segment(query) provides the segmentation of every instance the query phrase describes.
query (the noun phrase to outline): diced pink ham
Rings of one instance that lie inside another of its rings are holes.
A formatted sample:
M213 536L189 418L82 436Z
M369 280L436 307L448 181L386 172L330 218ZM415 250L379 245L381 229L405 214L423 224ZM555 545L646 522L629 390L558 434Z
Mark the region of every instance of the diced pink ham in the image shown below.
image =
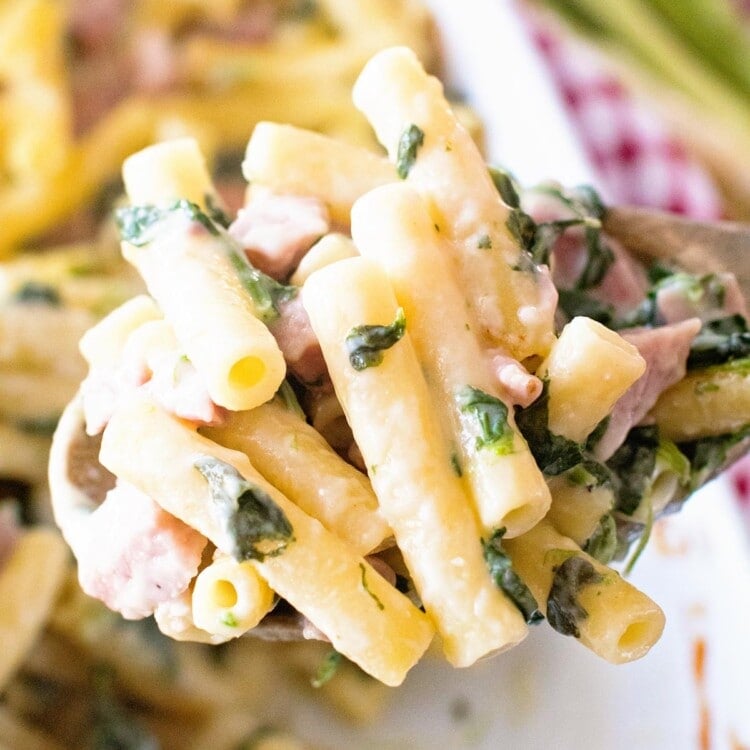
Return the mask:
M118 403L128 394L133 393L140 383L127 382L120 371L100 368L92 368L81 384L81 394L86 426L87 435L98 435L105 427L117 407Z
M13 552L14 546L20 535L21 531L19 526L16 512L13 503L9 502L0 503L0 571Z
M288 367L302 383L318 383L328 373L321 349L301 300L300 294L280 305L278 318L270 323L269 327L283 354Z
M183 419L204 424L215 424L222 421L225 411L212 401L202 378L191 362L184 357L172 356L168 355L152 363L153 371L152 377L143 386L153 400L167 411Z
M392 586L396 586L397 579L396 574L392 567L382 559L374 555L368 555L365 559L379 575L389 582Z
M616 313L620 315L637 307L645 297L649 284L645 271L624 249L619 242L607 237L607 244L614 254L614 261L610 267L599 285L589 291L590 296L602 302L612 304Z
M151 399L167 411L183 419L204 424L218 424L224 419L224 410L211 400L203 380L193 365L185 358L176 353L170 352L146 362L139 357L127 358L118 369L92 368L81 387L87 434L96 435L102 431L121 402L140 389L146 391Z
M158 604L174 599L185 590L197 572L206 540L202 535L162 509L150 498L126 483L119 481L102 503L87 519L86 533L79 536L74 551L78 560L78 573L82 589L128 619L138 619L151 615Z
M542 381L536 376L531 374L516 360L497 349L493 349L488 351L492 369L505 395L508 402L525 408L535 401L541 394L543 387Z
M681 322L655 328L643 328L621 331L623 338L635 346L646 361L646 372L625 393L617 402L612 410L606 431L595 448L595 455L601 460L607 460L623 442L629 430L643 419L664 390L684 378L686 371L686 363L691 344L701 326L701 322L697 317Z
M684 285L666 283L657 290L656 297L656 304L659 316L665 323L673 323L696 317L704 321L739 314L747 319L747 312L744 298L734 274L730 273L721 273L715 275L715 282L722 290L721 299L719 303L708 294L693 296L685 289Z
M606 243L614 255L614 261L598 286L587 291L594 298L614 306L616 313L621 314L636 307L643 299L648 289L648 280L642 267L634 261L616 240L606 236ZM588 258L583 227L569 227L556 241L552 250L552 277L558 289L573 289L585 268ZM566 205L553 195L533 191L524 195L524 209L539 223L575 218L575 214Z
M315 241L329 231L329 215L326 207L318 198L286 195L261 194L254 197L249 204L239 211L238 216L229 229L229 233L244 249L253 265L265 273L279 280L286 279L294 269L301 258Z

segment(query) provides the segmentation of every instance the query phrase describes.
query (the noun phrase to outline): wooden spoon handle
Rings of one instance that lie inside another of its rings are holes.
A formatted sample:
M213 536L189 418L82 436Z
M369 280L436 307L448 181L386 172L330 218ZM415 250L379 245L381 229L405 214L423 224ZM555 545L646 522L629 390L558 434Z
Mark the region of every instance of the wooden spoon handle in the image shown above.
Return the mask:
M700 222L668 213L645 208L625 206L607 208L604 218L604 229L608 234L621 242L633 255L646 262L669 260L689 272L700 273L730 271L736 274L743 285L750 276L750 225L733 222Z

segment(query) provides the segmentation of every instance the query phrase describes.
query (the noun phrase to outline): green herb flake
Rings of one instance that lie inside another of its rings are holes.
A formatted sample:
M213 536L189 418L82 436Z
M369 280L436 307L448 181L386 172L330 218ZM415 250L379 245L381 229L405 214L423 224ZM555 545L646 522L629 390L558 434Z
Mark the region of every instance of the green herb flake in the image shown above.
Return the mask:
M504 169L492 166L488 168L490 177L503 202L512 209L518 209L521 205L519 194L520 192L515 179L511 173Z
M455 397L462 413L473 415L481 431L481 436L476 437L476 449L489 449L501 456L512 453L514 449L514 431L508 421L508 407L499 399L477 388L466 385L457 392Z
M450 460L452 469L455 475L459 478L463 476L463 472L460 461L459 457L456 452L452 452Z
M61 304L61 299L58 290L50 285L35 281L26 281L13 295L12 300L17 303L24 304L39 304L58 308Z
M373 366L379 365L383 360L383 351L392 347L402 338L406 330L406 319L403 309L399 308L393 323L385 326L379 325L364 325L353 327L346 337L345 342L351 366L357 371L361 371Z
M403 132L398 142L396 166L398 176L402 179L406 179L416 159L418 149L423 145L424 139L424 133L416 124L411 124Z
M207 210L207 214L211 220L220 226L226 229L230 226L231 220L220 204L217 197L210 193L206 193L204 196L204 201Z
M342 654L333 648L324 658L317 671L315 677L310 681L313 688L320 688L331 680L337 672L343 660Z
M681 450L690 459L691 470L690 488L694 490L701 486L718 472L729 458L736 446L750 438L750 423L735 432L716 436L705 437L679 446Z
M282 510L264 490L248 481L232 466L212 456L202 456L195 461L194 466L208 482L211 499L218 507L219 512L226 520L227 530L234 543L233 556L240 561L252 559L262 561L267 557L273 557L282 554L288 545L294 541L293 528Z
M614 558L618 544L616 523L614 517L608 513L601 517L594 531L587 541L583 548L585 552L598 561L606 565Z
M613 327L615 316L614 306L596 299L588 294L584 290L574 289L558 289L558 306L565 314L566 318L570 320L578 315L588 317L608 327Z
M230 611L223 614L220 618L220 622L227 627L236 628L239 624L234 614Z
M492 242L490 236L486 234L484 234L479 237L477 244L478 249L492 249Z
M740 315L735 315L706 322L692 342L687 362L688 370L720 365L738 360L743 361L750 355L750 336L745 319Z
M597 572L591 562L580 556L575 555L570 557L553 569L554 577L547 601L547 618L552 628L563 635L570 635L576 638L580 638L579 622L588 617L588 612L579 602L578 597L581 590L586 586L599 583L603 580L603 576Z
M306 416L299 402L296 393L286 378L282 382L276 394L276 396L286 409L306 421Z
M629 575L632 571L637 561L643 552L650 538L652 532L654 520L654 515L652 503L648 501L646 523L639 537L636 547L627 562L623 571L625 575Z
M693 390L695 394L699 396L708 393L716 392L720 390L720 386L716 383L708 381L710 382L702 382L696 383Z
M15 427L26 434L50 437L55 433L59 419L59 415L52 415L48 416L40 416L20 418L13 422Z
M489 540L481 540L485 561L491 576L496 586L510 598L521 613L528 624L535 624L542 620L543 616L533 595L528 587L514 570L510 559L502 546L502 538L505 533L505 527L495 531Z
M363 588L374 601L380 611L384 610L385 606L376 594L370 590L366 580L366 574L367 570L365 565L363 563L359 563L361 574L361 583Z

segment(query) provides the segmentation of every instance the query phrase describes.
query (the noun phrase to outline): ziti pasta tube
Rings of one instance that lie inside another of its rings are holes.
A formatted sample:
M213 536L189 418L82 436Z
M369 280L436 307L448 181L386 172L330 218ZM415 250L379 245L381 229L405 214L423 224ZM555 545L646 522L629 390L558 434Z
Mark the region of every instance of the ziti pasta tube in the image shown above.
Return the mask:
M371 260L356 258L337 262L311 275L303 290L303 301L325 356L333 383L364 459L383 514L391 527L428 615L435 621L448 660L456 666L468 666L484 655L511 646L526 636L526 626L516 606L494 585L483 558L480 527L452 463L450 449L435 411L408 333L408 320L404 320L386 276Z

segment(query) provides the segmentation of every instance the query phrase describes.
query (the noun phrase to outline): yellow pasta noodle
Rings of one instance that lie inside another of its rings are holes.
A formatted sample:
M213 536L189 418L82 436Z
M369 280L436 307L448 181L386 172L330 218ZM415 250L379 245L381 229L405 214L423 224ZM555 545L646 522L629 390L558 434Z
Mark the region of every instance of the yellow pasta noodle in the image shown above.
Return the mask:
M317 196L327 205L333 221L340 225L348 226L351 207L356 199L372 188L398 179L393 166L385 159L363 148L346 144L328 137L292 126L263 122L257 124L248 143L242 167L245 178L251 183L264 185L276 192Z
M435 621L447 657L455 666L468 666L482 656L521 641L527 629L516 607L496 588L483 561L479 527L460 480L452 468L450 450L436 416L408 333L384 353L381 362L360 371L353 368L346 339L356 326L390 325L397 316L397 302L385 276L372 261L357 258L338 262L313 274L305 285L302 299L320 343L336 390L365 461L384 516L390 524L426 610Z
M659 425L660 435L677 442L686 441L733 432L750 423L750 390L747 386L750 373L750 361L738 360L727 364L691 371L685 378L662 393L648 416Z
M229 638L238 637L248 630L256 626L272 607L274 595L266 582L260 577L251 563L246 561L240 562L229 556L220 556L200 572L196 578L192 594L192 612L195 625L203 631Z
M244 263L227 238L214 224L204 225L186 205L183 210L165 209L165 214L154 219L157 225L154 236L142 241L123 242L123 253L138 269L192 363L203 377L212 400L220 406L239 410L253 407L270 399L281 384L285 371L283 356L270 332L260 319L252 298L243 286L232 258ZM200 172L199 165L182 169L180 159L172 160L170 144L139 153L138 172L152 166L170 167L173 171L162 183L170 192L162 197L168 201L180 187L178 180L185 175L191 181ZM194 162L200 158L197 150L192 149L181 157ZM140 193L132 193L128 196L136 206L142 202ZM190 181L185 187L194 193L196 186ZM161 160L165 149L169 150L170 159ZM156 196L150 192L148 198L153 200Z
M608 415L615 403L645 371L646 363L636 348L616 333L590 318L576 317L565 326L548 357L539 367L538 375L549 380L548 426L551 432L582 443L602 419Z
M421 193L428 205L434 223L452 244L459 273L475 318L490 341L501 346L517 359L546 354L553 341L553 319L556 295L548 279L532 270L530 262L513 242L506 227L508 210L501 201L479 151L450 109L439 81L427 75L413 52L404 48L393 48L376 54L364 68L353 89L354 104L364 112L400 173Z
M42 528L26 531L17 542L12 554L0 572L0 652L0 692L34 643L47 618L64 579L68 552L63 540L57 532Z
M79 347L90 367L113 367L119 364L123 350L130 335L140 326L149 321L162 319L161 312L152 298L146 295L138 295L117 308L87 331L81 339Z
M542 610L550 617L549 598L557 573L566 562L576 558L590 575L579 588L568 588L567 593L573 595L585 614L579 613L575 623L566 623L577 628L579 641L603 659L618 664L642 658L659 638L664 626L664 613L651 599L627 582L617 573L582 552L574 542L558 533L548 522L542 521L524 536L503 542L515 569L532 591Z
M321 238L316 244L312 246L302 259L290 280L293 285L302 286L308 277L316 270L338 260L342 260L349 257L354 257L359 253L350 238L345 235L337 233L330 233Z
M409 333L426 374L433 400L456 440L457 460L470 485L473 500L485 534L489 537L494 529L505 527L508 538L527 530L544 516L550 505L549 491L524 439L515 427L512 405L503 404L497 382L490 374L488 356L483 351L466 315L466 301L457 284L440 238L418 193L405 184L392 184L372 191L359 200L352 211L352 231L354 240L363 256L375 260L386 272L409 322ZM504 409L505 417L502 435L483 435L477 414L465 403L470 394L494 402L495 409Z
M203 428L201 432L218 443L246 454L254 465L270 482L307 513L321 521L325 527L345 540L361 555L373 551L391 532L378 510L378 503L367 478L337 455L313 427L277 399L270 402L248 411L229 414L223 423L217 426Z

